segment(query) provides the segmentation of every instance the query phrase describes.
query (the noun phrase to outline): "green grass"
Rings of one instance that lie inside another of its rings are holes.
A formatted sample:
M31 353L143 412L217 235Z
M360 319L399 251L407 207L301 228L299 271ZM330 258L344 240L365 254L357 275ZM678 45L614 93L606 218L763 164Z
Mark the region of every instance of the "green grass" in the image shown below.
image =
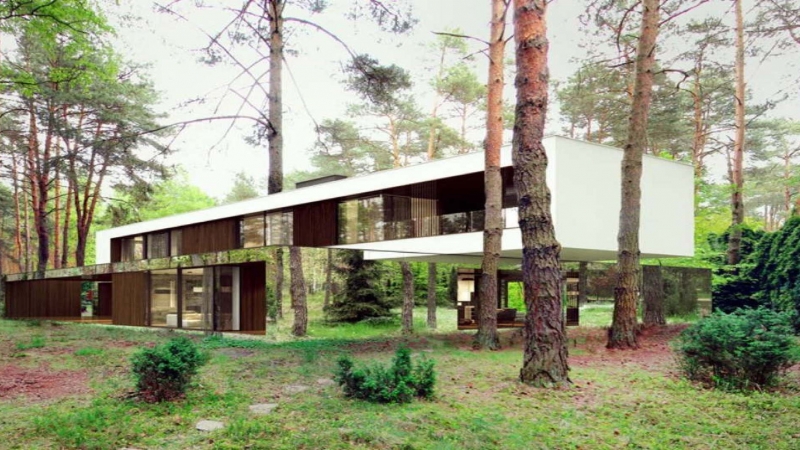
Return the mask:
M585 361L574 365L570 375L575 386L562 390L536 390L516 382L523 354L518 344L495 352L474 352L469 345L472 332L456 332L454 310L439 309L440 332L427 331L423 307L414 311L417 336L407 340L398 334L398 324L329 326L313 311L309 338L293 339L289 336L290 314L267 337L235 336L205 338L200 334L191 334L211 355L184 400L169 404L144 404L128 398L134 383L129 371L131 356L137 347L163 342L175 333L151 330L71 324L30 327L26 323L0 320L0 374L4 367L44 368L86 374L91 392L44 400L0 397L0 448L73 448L100 449L130 447L148 449L216 448L220 449L257 448L281 449L310 448L524 449L539 448L590 449L653 448L795 449L800 442L793 431L800 420L800 379L793 373L779 393L753 392L748 394L708 391L678 378L673 370L636 364L637 352L625 355L625 362L607 363L603 352L587 346L588 336L603 335L597 327L610 323L610 305L590 305L581 310L584 328L568 330L575 338L569 352ZM438 383L435 400L401 405L377 405L344 399L337 387L320 384L318 380L332 376L338 356L346 353L362 363L389 362L397 346L404 344L436 361ZM223 420L227 428L210 434L196 431L193 426L201 419ZM278 409L268 416L252 416L247 405L266 402L280 403ZM33 343L35 337L47 346L27 349L25 358L15 358L10 351L18 343ZM310 389L299 393L288 393L287 385L305 385ZM519 331L502 330L504 343Z

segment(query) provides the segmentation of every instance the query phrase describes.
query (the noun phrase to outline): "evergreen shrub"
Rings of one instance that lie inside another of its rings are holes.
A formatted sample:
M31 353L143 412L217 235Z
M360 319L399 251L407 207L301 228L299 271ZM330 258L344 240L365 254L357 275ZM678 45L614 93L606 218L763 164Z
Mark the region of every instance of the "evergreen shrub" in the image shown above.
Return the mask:
M152 348L142 348L132 357L132 368L136 382L136 388L140 398L149 403L174 400L183 396L192 378L197 372L199 368L207 362L207 355L200 351L193 341L185 337L179 337Z
M368 318L385 317L392 317L392 304L386 294L385 287L382 283L384 276L384 267L382 263L377 261L365 260L361 251L348 251L342 253L341 257L335 264L333 269L343 280L342 288L336 292L331 303L325 311L328 320L335 322L357 322Z
M345 396L377 403L407 403L416 398L429 399L433 397L436 380L433 360L423 358L415 366L411 360L410 350L406 347L401 347L396 352L391 365L387 367L377 364L360 368L355 366L353 361L349 357L344 356L338 360L338 366L334 378L343 389Z
M679 337L676 348L681 369L690 380L700 381L725 390L736 390L767 387L775 383L783 371L792 365L797 359L797 350L788 315L762 308L757 309L741 309L729 314L717 312L697 322L685 330Z

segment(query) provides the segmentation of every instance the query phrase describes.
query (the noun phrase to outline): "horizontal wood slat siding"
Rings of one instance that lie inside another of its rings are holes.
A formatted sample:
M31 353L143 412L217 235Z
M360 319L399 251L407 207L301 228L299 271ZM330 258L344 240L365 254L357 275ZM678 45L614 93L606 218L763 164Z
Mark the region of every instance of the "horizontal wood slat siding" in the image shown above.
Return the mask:
M297 246L312 247L318 247L331 245L335 245L337 240L337 201L324 201L309 204L296 206L293 210L293 244Z
M240 266L240 327L241 331L262 331L266 330L266 264L262 262L261 263L245 264Z
M182 227L182 249L181 253L185 255L228 250L238 248L237 235L238 220L234 218L221 220Z
M38 280L7 283L5 316L9 318L20 318L75 317L81 317L81 282L70 280Z
M148 325L146 321L148 304L148 282L149 272L133 272L129 273L112 274L112 323L118 325L144 326Z

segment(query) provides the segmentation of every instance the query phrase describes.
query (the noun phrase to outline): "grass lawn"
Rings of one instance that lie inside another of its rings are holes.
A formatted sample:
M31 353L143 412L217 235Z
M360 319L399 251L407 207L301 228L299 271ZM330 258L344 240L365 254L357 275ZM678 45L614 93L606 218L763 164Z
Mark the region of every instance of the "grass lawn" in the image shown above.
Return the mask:
M435 359L438 379L436 400L405 405L377 405L343 399L338 388L327 384L338 356L347 353L362 361L388 361L402 340L397 332L398 324L327 326L313 312L309 338L297 340L288 338L289 317L263 337L228 337L202 341L211 355L185 400L170 404L143 404L131 398L130 356L138 347L162 342L176 333L118 327L0 320L0 437L0 448L151 448L156 449L217 448L309 448L434 448L438 449L535 448L578 449L639 448L800 449L800 394L800 374L792 370L780 392L739 394L708 391L678 378L668 342L681 329L678 324L643 336L643 348L636 352L605 351L603 325L609 324L609 306L595 305L584 308L585 326L569 329L572 388L561 390L536 390L516 382L521 362L521 341L518 330L503 330L504 350L478 353L470 349L471 333L455 331L455 311L440 310L440 333L424 331L424 309L416 310L418 335L407 341L416 354ZM222 420L227 427L210 433L194 430L200 419ZM279 403L272 415L254 416L247 409L252 403Z

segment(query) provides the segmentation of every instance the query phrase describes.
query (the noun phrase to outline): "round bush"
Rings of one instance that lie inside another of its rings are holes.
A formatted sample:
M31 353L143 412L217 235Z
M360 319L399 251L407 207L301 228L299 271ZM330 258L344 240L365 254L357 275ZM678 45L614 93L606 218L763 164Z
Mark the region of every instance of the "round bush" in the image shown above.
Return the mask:
M734 390L766 387L774 384L782 372L796 361L796 345L788 315L761 308L762 309L741 309L729 314L717 312L699 321L685 330L679 338L676 347L681 368L688 378L727 390Z
M169 401L183 396L190 382L192 377L207 360L206 355L201 352L193 341L185 337L179 337L152 348L144 348L135 353L132 359L133 372L136 379L136 387L141 398L147 402Z

